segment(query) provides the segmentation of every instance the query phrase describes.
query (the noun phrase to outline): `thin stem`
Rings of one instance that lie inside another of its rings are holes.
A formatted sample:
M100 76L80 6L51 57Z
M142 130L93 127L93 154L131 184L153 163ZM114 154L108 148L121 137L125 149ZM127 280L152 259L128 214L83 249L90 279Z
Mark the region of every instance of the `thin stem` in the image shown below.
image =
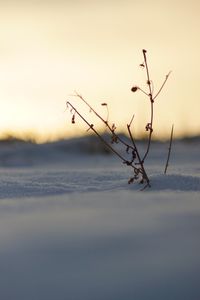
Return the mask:
M153 102L151 102L151 115L150 128L148 129L149 131L149 135L148 139L147 148L142 160L144 162L148 154L150 149L152 136L153 130L152 126L153 122Z
M74 96L80 98L89 108L91 112L92 110L93 114L94 112L96 116L100 119L102 119L100 120L106 124L107 122L96 112L93 108L81 95L76 92L75 91L76 94L72 96Z
M166 163L164 173L165 175L167 172L167 170L169 163L170 156L171 152L172 144L173 136L174 126L173 124L171 130L170 141L168 150L168 154Z
M108 105L106 105L107 114L106 119L106 123L108 123L109 119L109 112Z
M133 121L135 115L133 114L132 118L131 119L129 124L126 125L130 127Z
M171 74L171 70L166 76L166 77L163 83L157 93L153 98L153 100L155 100L159 94L160 94L168 79L170 74Z
M139 90L147 96L149 97L149 94L144 91L144 90L139 87L138 88Z
M149 90L150 94L149 93L150 100L154 100L152 98L152 94L151 83L149 71L148 66L146 54L147 51L144 49L143 48L143 52L145 67L147 75L147 83L149 87Z

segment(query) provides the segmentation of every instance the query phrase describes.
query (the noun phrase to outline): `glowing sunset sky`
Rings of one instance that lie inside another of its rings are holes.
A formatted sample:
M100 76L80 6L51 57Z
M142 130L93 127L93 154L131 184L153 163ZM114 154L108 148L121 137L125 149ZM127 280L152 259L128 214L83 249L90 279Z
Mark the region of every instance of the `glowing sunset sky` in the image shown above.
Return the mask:
M54 137L65 134L66 137L86 129L81 122L74 126L70 124L70 113L65 111L66 100L72 99L74 103L78 101L69 96L75 90L81 94L93 105L101 110L100 103L107 102L110 108L110 120L115 122L119 127L129 122L133 112L135 116L135 130L143 129L149 120L149 106L146 98L140 93L133 94L130 90L133 85L144 85L145 74L138 65L143 62L142 49L146 49L151 75L154 82L154 89L159 88L167 73L172 70L170 77L162 93L156 101L155 106L155 135L162 136L169 133L172 123L174 123L176 135L185 134L200 134L200 5L200 1L196 0L185 1L173 0L164 1L160 0L49 0L0 0L0 131L2 136L5 132L24 133L32 132L43 137Z

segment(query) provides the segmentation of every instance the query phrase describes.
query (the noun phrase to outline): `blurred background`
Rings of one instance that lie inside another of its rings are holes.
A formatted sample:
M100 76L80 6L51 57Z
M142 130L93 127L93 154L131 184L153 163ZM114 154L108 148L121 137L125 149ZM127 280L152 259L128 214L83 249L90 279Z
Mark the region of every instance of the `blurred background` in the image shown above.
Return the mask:
M66 101L70 100L79 108L79 100L72 96L75 90L79 93L105 117L106 109L100 105L105 101L109 108L109 120L117 126L118 130L123 131L134 113L134 133L139 136L144 134L146 124L149 120L149 101L142 93L131 93L131 86L136 85L146 88L145 79L145 72L139 66L143 61L142 49L146 49L151 77L154 83L154 90L158 90L168 72L172 71L165 87L155 103L155 113L154 136L158 138L165 138L169 136L172 123L175 124L175 137L200 135L199 101L200 97L199 81L200 77L200 64L199 60L200 46L200 2L196 0L185 1L173 0L166 1L158 0L51 0L0 0L0 138L12 135L22 138L32 138L39 142L81 135L86 133L87 127L82 121L77 120L75 125L71 124L71 117L70 112L66 110ZM84 114L88 115L88 109L83 110ZM97 126L102 126L96 121Z

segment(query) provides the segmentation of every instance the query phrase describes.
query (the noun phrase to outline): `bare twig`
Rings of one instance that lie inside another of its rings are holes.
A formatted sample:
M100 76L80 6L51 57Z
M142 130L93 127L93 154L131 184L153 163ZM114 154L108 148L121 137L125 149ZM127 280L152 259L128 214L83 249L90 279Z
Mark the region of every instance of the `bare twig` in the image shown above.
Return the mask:
M138 88L139 90L147 96L149 97L149 94L139 87Z
M149 92L148 96L150 101L151 106L150 121L146 126L146 131L149 131L149 135L148 139L147 148L142 160L143 164L149 152L151 143L152 136L153 130L153 113L154 113L153 109L153 105L154 101L153 99L151 83L149 71L147 60L146 53L147 51L144 49L143 48L144 63L146 71L147 79L147 84L149 88Z
M173 136L174 126L173 124L171 130L170 141L168 150L168 154L166 163L164 173L165 175L167 172L167 170L169 163L170 156L171 152L172 144Z
M155 100L159 94L160 94L168 79L171 73L171 70L166 76L166 77L163 83L157 93L153 98L153 100Z
M135 116L134 113L131 119L129 124L126 125L130 127L132 123Z
M107 114L106 119L106 121L104 122L108 123L109 117L109 113L108 104L104 102L105 103L101 103L101 105L106 107Z

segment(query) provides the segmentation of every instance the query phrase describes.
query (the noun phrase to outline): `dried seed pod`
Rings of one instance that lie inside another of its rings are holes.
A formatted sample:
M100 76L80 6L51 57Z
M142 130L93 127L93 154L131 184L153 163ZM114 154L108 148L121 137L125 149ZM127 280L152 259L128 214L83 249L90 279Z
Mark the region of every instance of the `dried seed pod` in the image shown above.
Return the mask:
M73 124L75 124L75 114L73 114L71 122Z
M153 132L152 124L151 123L147 123L146 128L145 126L146 131L147 131L151 130L149 131Z
M139 89L138 88L137 86L133 86L131 89L132 92L135 92Z
M112 131L113 133L116 129L116 127L114 123L112 125Z

